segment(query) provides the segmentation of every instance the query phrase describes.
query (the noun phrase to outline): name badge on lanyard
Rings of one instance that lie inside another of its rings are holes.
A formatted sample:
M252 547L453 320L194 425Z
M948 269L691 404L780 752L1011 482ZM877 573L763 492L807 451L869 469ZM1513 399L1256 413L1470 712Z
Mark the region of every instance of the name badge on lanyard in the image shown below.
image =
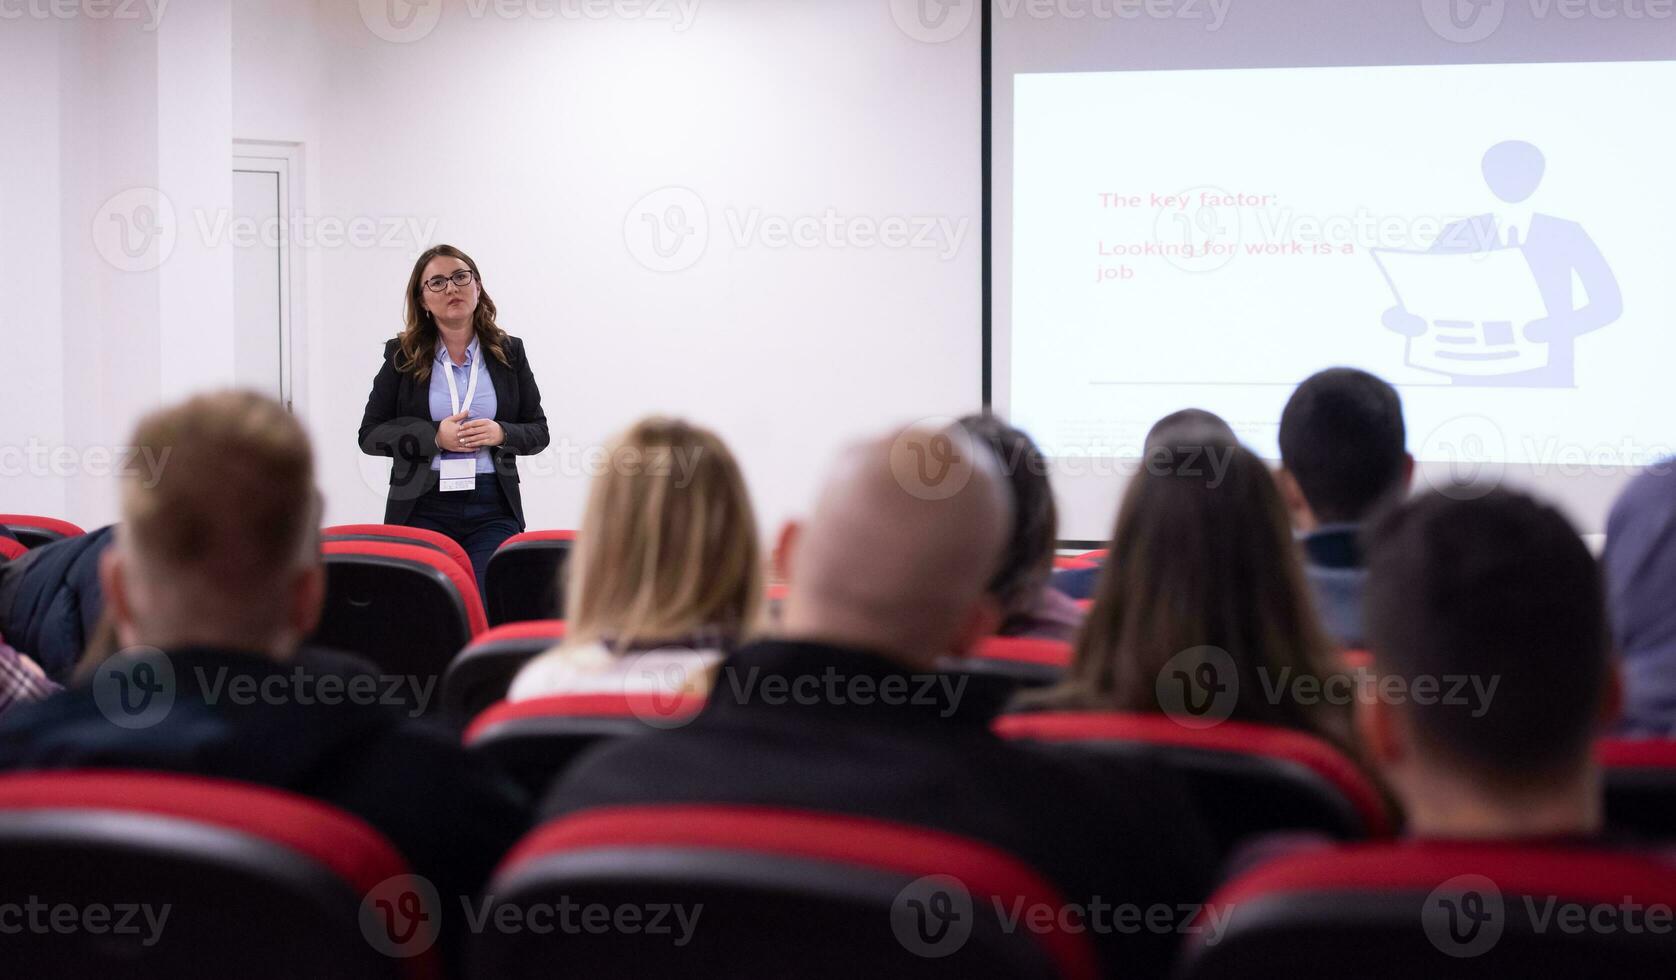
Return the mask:
M463 458L446 456L441 460L439 489L443 492L469 491L475 489L477 453L473 452ZM463 404L456 384L451 358L445 366L445 373L453 414L458 414L473 403L481 372L481 348L473 359L472 372L465 395Z

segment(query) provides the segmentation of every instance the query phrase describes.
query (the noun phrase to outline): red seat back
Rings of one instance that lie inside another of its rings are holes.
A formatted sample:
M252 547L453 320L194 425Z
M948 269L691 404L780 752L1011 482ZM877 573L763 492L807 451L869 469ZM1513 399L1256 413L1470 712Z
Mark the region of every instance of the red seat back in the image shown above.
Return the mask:
M1064 908L1056 889L1018 859L988 844L947 833L876 819L780 808L718 805L652 805L587 811L540 826L511 851L490 888L497 906L521 909L553 904L562 897L579 906L699 909L703 912L686 935L614 930L545 935L507 931L484 935L474 958L474 975L517 978L549 975L556 962L578 976L608 975L632 962L636 976L684 978L794 975L808 977L1094 977L1098 970L1088 934L1056 928L1007 928L1002 920L1009 908Z
M529 660L562 640L565 634L565 623L561 620L539 620L504 624L490 628L473 639L449 664L442 682L443 707L450 715L465 720L471 719L495 702L504 698L515 675Z
M947 659L940 664L941 670L964 675L979 697L1003 701L1018 689L1050 685L1061 679L1073 656L1073 648L1070 644L1055 640L1030 637L989 636L984 638L964 657Z
M439 976L435 935L420 928L380 951L369 914L377 895L410 871L401 856L379 833L358 818L313 799L250 784L152 772L120 771L62 771L0 775L0 858L7 900L29 895L52 908L71 908L87 929L24 929L1 940L8 976L253 977L346 976L428 978ZM150 906L153 917L138 909L127 920L139 933L115 931L128 906ZM96 930L89 909L114 910Z
M1055 556L1053 563L1054 568L1060 570L1079 570L1097 567L1097 563L1078 556Z
M703 706L705 697L691 693L665 694L639 693L562 694L517 701L502 701L492 705L472 720L463 737L467 747L487 755L524 786L539 793L582 752L604 740L638 735L685 725Z
M424 545L355 540L325 541L322 550L327 573L326 594L320 623L310 643L367 657L386 674L415 678L419 689L433 695L449 661L487 626L473 577L443 552ZM439 699L433 697L423 706L430 711L440 711Z
M496 625L508 622L564 618L562 587L562 572L574 544L575 530L530 530L514 535L503 542L491 558L485 574L486 603L489 623Z
M474 581L476 574L469 557L461 545L446 535L427 529L397 525L375 524L344 524L325 528L322 532L324 540L357 540L415 544L431 547L444 552Z
M1596 744L1596 755L1604 770L1606 823L1612 830L1650 840L1676 841L1676 741L1660 739L1603 739Z
M70 522L45 516L22 514L0 514L0 524L6 527L26 548L30 549L59 540L84 534L84 529Z
M1230 851L1239 841L1260 833L1295 829L1317 831L1346 839L1390 834L1390 820L1378 790L1344 753L1319 738L1283 728L1228 721L1206 728L1188 728L1167 715L1109 712L1044 712L1001 716L994 725L997 733L1009 739L1028 740L1053 751L1149 761L1181 774L1223 847Z
M1671 908L1676 906L1676 868L1667 862L1625 852L1503 843L1405 842L1353 845L1311 850L1267 862L1229 882L1212 898L1185 952L1182 975L1193 980L1321 976L1462 978L1532 976L1662 976L1676 960L1676 935L1669 926ZM1661 909L1663 927L1649 927L1648 909Z

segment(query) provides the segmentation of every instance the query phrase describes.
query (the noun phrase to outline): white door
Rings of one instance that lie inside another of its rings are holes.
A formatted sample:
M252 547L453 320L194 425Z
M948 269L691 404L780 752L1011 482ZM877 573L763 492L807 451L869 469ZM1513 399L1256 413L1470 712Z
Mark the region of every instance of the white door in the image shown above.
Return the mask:
M294 150L250 144L235 144L232 225L239 232L234 250L235 384L266 394L292 409L292 238L289 227Z

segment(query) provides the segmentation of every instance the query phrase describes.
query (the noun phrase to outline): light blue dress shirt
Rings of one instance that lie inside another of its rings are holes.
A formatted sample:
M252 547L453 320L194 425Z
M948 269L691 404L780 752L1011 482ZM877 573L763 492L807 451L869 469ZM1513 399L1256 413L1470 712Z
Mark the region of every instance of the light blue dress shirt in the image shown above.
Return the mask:
M474 337L465 352L465 365L455 365L448 355L445 344L439 339L429 386L429 407L432 420L439 422L453 414L449 387L445 371L452 371L460 398L464 398L481 353L478 339ZM486 363L470 404L470 419L494 419L499 406ZM476 458L476 474L486 474L494 471L488 447L469 453L440 452L431 465L432 471L440 471L442 459Z

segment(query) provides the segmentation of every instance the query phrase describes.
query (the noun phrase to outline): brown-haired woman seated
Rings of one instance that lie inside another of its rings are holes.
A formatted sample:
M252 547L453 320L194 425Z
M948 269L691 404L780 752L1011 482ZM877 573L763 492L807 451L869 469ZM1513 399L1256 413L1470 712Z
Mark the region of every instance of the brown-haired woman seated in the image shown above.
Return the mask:
M1331 650L1312 607L1281 496L1265 463L1238 445L1171 444L1153 445L1126 490L1109 548L1112 557L1083 625L1065 680L1053 687L1020 696L1023 710L1100 710L1149 713L1214 710L1226 719L1298 729L1349 746L1348 705L1320 698L1322 674L1332 671Z
M637 424L617 440L610 450L606 472L595 478L567 572L567 630L564 642L528 663L513 680L508 699L520 700L560 693L708 692L716 664L749 634L756 622L764 590L758 530L740 469L724 443L712 432L679 420L651 418Z

